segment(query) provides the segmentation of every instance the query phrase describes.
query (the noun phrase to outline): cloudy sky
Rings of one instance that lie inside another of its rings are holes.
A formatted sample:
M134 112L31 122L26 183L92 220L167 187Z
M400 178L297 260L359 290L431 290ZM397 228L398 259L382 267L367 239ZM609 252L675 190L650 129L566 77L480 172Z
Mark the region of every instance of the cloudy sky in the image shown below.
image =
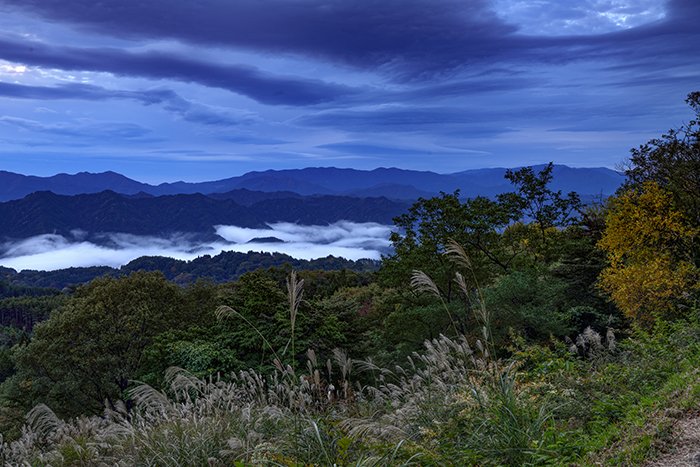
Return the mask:
M147 182L225 178L258 169L333 166L369 169L384 166L448 172L480 167L513 166L551 161L577 166L616 166L633 147L692 117L683 101L687 92L700 89L700 2L694 0L173 0L0 0L0 169L41 176L62 172L114 170Z

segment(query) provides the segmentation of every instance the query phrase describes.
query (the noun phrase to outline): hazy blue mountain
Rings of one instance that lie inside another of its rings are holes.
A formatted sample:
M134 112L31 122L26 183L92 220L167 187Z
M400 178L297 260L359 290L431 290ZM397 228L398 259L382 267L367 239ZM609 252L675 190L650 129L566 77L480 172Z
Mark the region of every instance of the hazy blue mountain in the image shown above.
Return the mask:
M124 194L135 194L149 191L150 185L138 182L114 172L95 173L81 172L73 175L65 174L59 174L49 177L28 176L0 170L0 201L23 198L27 195L37 191L50 191L57 194L70 195L101 192L107 189Z
M380 168L372 170L341 169L332 167L279 170L270 170L262 172L250 172L241 176L215 182L178 185L181 189L197 190L203 193L211 193L244 188L263 192L290 191L304 195L319 194L344 194L354 196L383 196L395 199L413 199L437 194L441 191L451 192L458 188L466 198L481 195L491 196L511 190L511 185L504 177L506 169L500 168L468 170L452 174L438 174L433 172L408 170L393 168ZM624 175L606 168L572 168L561 165L555 165L553 187L565 192L576 191L582 195L612 194L624 181ZM541 169L544 165L534 166ZM158 193L162 185L154 192Z
M426 198L432 197L436 193L420 190L411 185L395 184L386 183L369 187L369 188L358 189L346 192L344 195L356 197L385 197L389 199L402 200L413 200L421 197Z
M575 191L581 194L596 195L609 195L615 192L622 184L625 180L625 176L622 173L605 168L574 168L561 165L554 166L553 175L552 187L557 190L561 190L564 192Z
M357 222L374 222L391 225L393 218L405 212L410 206L410 202L390 200L386 198L363 198L323 195L325 196L311 196L299 198L273 199L264 200L254 204L250 208L269 221L277 220L305 225L321 225L333 223L342 220L347 220Z
M95 174L83 173L72 175L61 174L51 177L36 177L0 172L0 201L18 199L36 191L50 191L60 195L95 193L107 190L142 197L146 194L157 196L165 195L230 193L219 198L234 199L241 197L241 204L249 205L254 197L267 200L264 196L247 193L241 190L264 192L291 192L301 195L320 195L383 196L393 199L413 200L421 196L433 196L441 191L451 192L459 188L464 197L483 195L490 196L510 190L510 185L504 178L506 168L477 169L448 174L390 168L381 168L369 170L344 169L329 167L250 172L240 176L210 182L192 183L180 182L160 184L156 186L142 183L112 172ZM582 195L611 195L624 180L623 174L606 168L572 168L558 164L554 169L554 187L565 192L576 191Z
M553 179L550 187L555 190L560 190L564 193L574 191L582 195L602 195L607 196L613 194L624 181L625 177L619 172L605 168L574 168L563 165L555 165L553 169ZM450 175L459 180L463 196L470 197L478 195L490 196L512 190L512 186L504 177L507 168L490 168L486 169L467 170ZM534 170L540 170L546 166L542 164L533 166Z
M251 172L242 176L209 182L193 183L182 182L166 183L149 187L148 192L156 195L173 194L183 194L202 193L207 194L228 192L243 189L266 192L291 191L301 195L316 194L329 194L335 192L317 183L308 182L300 178L290 177L285 174L285 170L278 173L267 173Z
M297 193L289 191L282 191L266 192L249 190L244 188L242 189L237 189L223 193L213 193L206 196L216 199L228 199L233 200L237 203L246 206L250 206L258 202L271 199L299 198L302 196Z
M249 186L254 183L257 190L268 191L280 181L288 184L290 180L296 181L303 191L295 190L288 187L283 189L295 191L305 194L316 194L304 188L309 185L319 185L330 193L341 193L364 189L379 185L390 184L409 185L428 192L437 192L441 190L451 190L456 187L455 182L448 176L435 173L394 168L379 168L372 170L343 169L330 167L331 168L311 168L258 172L250 172L240 177L241 182Z

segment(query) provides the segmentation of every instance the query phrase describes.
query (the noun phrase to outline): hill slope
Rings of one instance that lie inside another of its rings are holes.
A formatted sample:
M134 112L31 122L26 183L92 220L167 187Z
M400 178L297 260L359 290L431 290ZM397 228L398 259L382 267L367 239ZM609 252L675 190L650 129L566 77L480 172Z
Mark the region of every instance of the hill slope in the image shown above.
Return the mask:
M89 233L114 232L142 235L160 235L178 233L193 233L213 237L215 225L235 225L241 227L264 227L267 222L292 222L310 225L331 223L341 220L360 222L375 222L388 224L408 207L407 203L392 201L385 198L358 198L335 196L265 198L261 195L256 202L248 193L245 198L249 205L245 206L225 196L220 199L198 194L140 197L124 196L111 191L73 196L58 195L50 192L37 192L19 200L0 203L0 238L20 239L48 233L70 235L77 230Z

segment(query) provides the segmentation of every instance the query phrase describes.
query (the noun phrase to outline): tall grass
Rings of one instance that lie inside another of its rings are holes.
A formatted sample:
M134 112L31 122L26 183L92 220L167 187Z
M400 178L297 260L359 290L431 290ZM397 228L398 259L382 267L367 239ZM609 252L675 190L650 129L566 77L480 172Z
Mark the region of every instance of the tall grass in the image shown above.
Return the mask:
M353 428L341 426L344 420L355 417L361 418L362 406L367 404L363 390L353 390L349 379L353 361L338 350L333 365L341 379L337 393L329 398L328 383L320 378L320 371L309 361L311 373L296 375L290 365L279 368L271 375L265 376L252 370L239 372L227 378L198 379L182 369L172 368L167 371L168 391L159 391L147 385L139 385L130 392L135 407L127 411L124 404L118 404L116 409L106 410L103 416L61 422L47 406L37 406L29 415L21 438L11 443L3 443L0 449L0 460L5 464L96 465L102 463L121 465L228 465L236 460L254 464L293 465L301 464L322 465L354 463L358 465L378 465L411 463L416 455L403 455L401 436L395 443L377 439L374 448L355 435Z
M549 407L519 384L515 365L496 359L490 340L490 318L476 292L473 310L483 327L482 338L471 342L464 335L444 336L425 342L424 351L414 353L404 364L381 368L369 360L355 361L339 348L333 352L333 358L321 365L313 349L306 352L306 365L284 364L266 337L256 329L263 343L274 355L274 371L267 375L251 370L201 380L182 369L170 368L166 373L167 390L160 391L142 383L129 392L134 407L127 411L125 403L104 411L103 416L60 421L47 406L37 406L29 415L20 440L0 444L0 460L5 464L96 465L228 465L237 461L257 465L383 465L491 463L513 465L530 464L545 447L545 435L550 417ZM287 281L290 318L292 363L296 355L294 329L304 284L293 274ZM217 311L219 319L236 318L254 325L230 307L220 307ZM415 288L431 291L429 276L416 274ZM372 373L374 383L362 385L352 378L361 373ZM455 278L465 295L470 292L462 275Z
M471 276L472 288L468 285L464 275L456 271L454 280L478 323L481 327L481 338L474 341L475 351L471 348L466 336L459 336L454 340L442 336L440 340L426 343L427 353L414 356L421 364L419 369L414 367L413 378L422 378L425 387L431 388L431 401L425 406L435 415L434 420L459 420L470 427L470 435L460 440L456 449L462 452L470 452L483 462L510 465L523 465L533 462L547 447L547 430L553 416L553 409L547 401L533 398L519 385L515 362L506 362L496 358L497 350L492 338L491 325L493 317L485 305L484 297L468 256L459 243L450 241L446 249L446 256ZM414 271L412 285L417 292L427 292L440 299L456 331L453 318L438 289L427 275L419 271ZM458 414L450 413L459 406L449 396L449 388L456 388L464 407ZM447 410L436 409L437 398ZM434 386L442 390L443 394L435 394ZM410 384L402 384L400 388L408 388ZM464 400L465 390L469 397ZM414 395L413 400L421 400Z
M299 306L301 303L303 296L303 288L304 280L298 280L297 276L295 271L292 271L288 278L286 283L289 308L291 335L292 364L294 368L296 356L295 338L296 320Z

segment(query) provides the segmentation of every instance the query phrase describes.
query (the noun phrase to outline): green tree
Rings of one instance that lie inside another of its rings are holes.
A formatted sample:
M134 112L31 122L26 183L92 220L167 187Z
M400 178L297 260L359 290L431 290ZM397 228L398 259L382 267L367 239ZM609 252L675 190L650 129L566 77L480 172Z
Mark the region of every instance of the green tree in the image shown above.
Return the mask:
M658 138L654 138L645 144L631 150L631 155L625 171L627 178L625 189L639 189L647 182L653 182L672 194L677 209L685 213L693 226L700 226L700 92L691 92L686 100L695 115L692 120L676 129L672 129Z
M385 282L398 286L406 286L413 270L420 269L429 272L437 283L445 289L445 295L449 297L451 293L451 279L453 275L453 265L444 259L442 254L450 238L464 240L466 209L459 199L459 190L451 194L441 193L441 196L428 199L421 198L404 214L394 219L395 230L389 235L395 251L392 255L384 258L382 272Z
M432 278L448 302L453 299L455 265L443 256L450 239L463 246L470 259L470 277L483 286L500 274L509 273L517 262L527 253L539 263L548 259L549 239L559 230L574 223L581 208L579 196L573 192L565 196L559 191L553 191L550 186L554 164L550 163L537 173L530 167L507 171L505 177L514 185L514 192L499 195L495 200L484 197L478 197L461 202L458 191L429 199L420 199L404 214L394 219L396 229L390 236L395 254L384 258L382 272L385 282L395 286L406 285L413 270L422 270Z
M55 407L61 414L72 415L100 410L105 400L112 402L121 397L133 378L139 374L144 351L158 334L199 320L183 306L183 291L166 280L161 274L137 272L123 278L100 278L82 287L44 322L36 326L34 336L30 343L16 352L18 373L12 378L16 391L9 390L19 404L30 405L43 402Z
M685 308L698 300L700 258L700 152L700 92L691 92L686 100L695 115L692 120L632 150L625 172L627 181L611 204L606 220L606 229L599 245L607 253L610 265L601 275L601 285L610 295L623 312L643 324L650 325L659 317L675 317Z
M485 305L493 317L492 326L493 337L497 340L504 340L509 332L513 331L529 338L543 340L552 335L562 337L572 332L572 324L567 313L569 306L569 300L565 293L567 284L549 275L542 275L533 270L517 271L501 277L491 286L484 290Z
M279 356L291 339L287 298L282 289L283 285L271 278L268 271L259 270L245 274L236 282L226 286L222 291L219 304L235 310L235 315L221 321L229 348L246 368L270 369L274 358L273 351Z
M144 351L143 362L139 371L138 380L158 388L163 387L165 370L170 367L177 367L182 368L199 377L204 378L218 373L224 375L247 368L237 357L234 344L229 337L224 326L211 318L199 325L195 325L184 329L176 329L163 332L156 336L153 341Z
M518 249L507 249L502 243L501 232L519 218L520 214L512 204L499 202L483 197L478 197L461 202L458 191L451 194L442 193L440 197L418 200L407 213L394 219L396 229L390 236L394 249L394 255L384 258L382 276L390 279L389 283L398 286L407 285L413 270L420 269L431 276L448 302L455 296L453 280L456 265L444 256L448 243L453 240L464 246L470 255L472 272L469 277L475 277L479 281L486 282L497 273L508 271L511 263L519 253Z
M516 170L507 169L505 177L514 185L516 191L512 193L507 193L499 196L499 202L522 214L526 219L534 222L540 233L540 240L544 246L547 241L547 232L554 228L563 228L574 222L581 208L580 196L574 192L570 192L565 198L560 191L553 191L549 186L553 178L553 164L551 162L536 174L532 167L526 167Z

